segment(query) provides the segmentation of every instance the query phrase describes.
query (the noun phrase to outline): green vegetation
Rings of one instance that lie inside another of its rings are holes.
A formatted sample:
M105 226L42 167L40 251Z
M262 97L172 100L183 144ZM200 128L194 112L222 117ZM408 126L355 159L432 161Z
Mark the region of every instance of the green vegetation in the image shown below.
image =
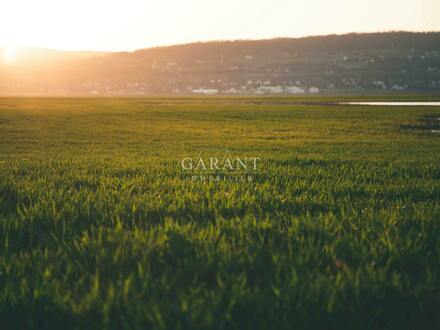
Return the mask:
M440 319L440 134L429 133L424 125L428 121L431 129L440 115L439 107L381 107L318 105L319 99L250 99L242 98L172 99L160 98L138 99L4 99L0 100L0 328L5 329L99 329L439 329ZM180 160L204 148L229 148L235 156L258 156L263 160L253 183L191 182L182 180Z

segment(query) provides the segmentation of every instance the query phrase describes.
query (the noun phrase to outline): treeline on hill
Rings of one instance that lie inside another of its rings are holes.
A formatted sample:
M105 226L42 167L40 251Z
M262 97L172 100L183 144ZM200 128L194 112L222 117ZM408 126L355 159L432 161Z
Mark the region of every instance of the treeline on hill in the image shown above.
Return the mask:
M93 95L145 95L163 93L188 94L290 94L341 91L440 90L440 33L432 32L426 33L391 32L384 33L336 35L291 39L286 38L269 40L221 41L152 48L128 53L91 53L84 57L66 56L66 60L42 61L33 61L32 65L21 62L0 66L0 93L82 94Z

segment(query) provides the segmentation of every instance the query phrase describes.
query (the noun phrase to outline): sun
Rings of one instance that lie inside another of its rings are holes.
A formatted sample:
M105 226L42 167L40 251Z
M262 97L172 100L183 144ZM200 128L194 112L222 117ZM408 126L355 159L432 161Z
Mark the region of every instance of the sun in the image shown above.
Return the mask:
M17 48L12 46L8 46L4 48L3 55L4 61L7 63L12 63L17 57Z

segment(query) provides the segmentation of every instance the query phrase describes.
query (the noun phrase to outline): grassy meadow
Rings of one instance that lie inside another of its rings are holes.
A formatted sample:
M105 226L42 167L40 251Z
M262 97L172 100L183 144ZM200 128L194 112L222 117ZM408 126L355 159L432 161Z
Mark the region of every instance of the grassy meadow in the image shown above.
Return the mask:
M351 106L331 104L335 98L121 98L117 99L81 98L0 98L0 329L436 329L440 329L440 134L428 131L440 127L440 107ZM209 148L229 149L233 155L260 157L261 164L252 182L191 182L182 178L181 158Z

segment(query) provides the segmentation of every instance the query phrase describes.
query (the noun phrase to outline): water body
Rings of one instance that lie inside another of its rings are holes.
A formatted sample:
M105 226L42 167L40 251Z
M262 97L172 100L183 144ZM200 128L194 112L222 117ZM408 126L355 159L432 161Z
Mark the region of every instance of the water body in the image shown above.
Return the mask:
M339 102L339 104L346 105L361 105L380 106L440 106L440 102Z

